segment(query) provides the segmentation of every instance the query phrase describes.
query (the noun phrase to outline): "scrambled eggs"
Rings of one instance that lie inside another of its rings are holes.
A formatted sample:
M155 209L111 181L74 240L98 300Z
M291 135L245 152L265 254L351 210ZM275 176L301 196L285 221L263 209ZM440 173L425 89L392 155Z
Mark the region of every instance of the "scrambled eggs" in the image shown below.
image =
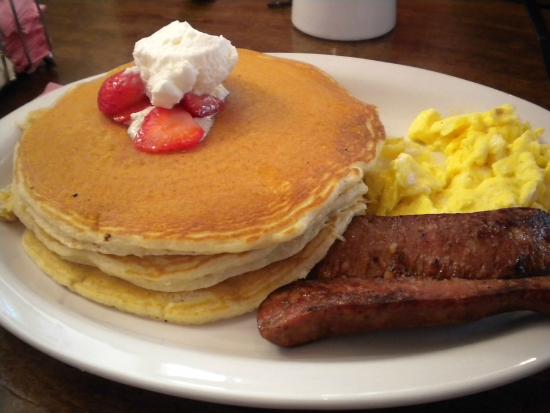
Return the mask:
M543 129L532 129L529 124L522 123L511 106L505 105L484 113L474 113L443 118L435 109L429 109L419 114L410 127L407 138L393 138L386 141L376 164L365 178L369 189L369 213L380 215L399 215L479 211L521 206L550 210L550 145L540 144Z

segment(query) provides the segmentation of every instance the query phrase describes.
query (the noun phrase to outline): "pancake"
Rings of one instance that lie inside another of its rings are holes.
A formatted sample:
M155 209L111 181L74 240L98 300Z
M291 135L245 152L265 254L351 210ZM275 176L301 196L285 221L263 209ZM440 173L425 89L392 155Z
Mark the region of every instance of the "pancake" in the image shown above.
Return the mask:
M15 171L17 178L13 190L27 208L32 220L52 238L69 248L115 255L203 255L244 252L275 247L299 237L332 213L339 198L345 192L361 185L364 170L375 157L385 133L374 108L353 98L330 77L310 65L272 57L245 50L239 50L239 64L225 83L231 94L208 137L196 150L165 155L153 155L137 151L128 137L125 128L115 124L97 110L97 94L103 78L77 86L58 101L56 105L35 118L25 131L16 154Z
M363 208L362 203L336 214L317 236L299 253L287 259L270 265L261 269L232 278L209 288L186 292L158 292L141 288L115 277L107 275L94 267L72 263L64 260L52 252L29 231L25 233L23 241L24 248L36 264L57 282L84 297L96 302L133 314L180 324L201 324L240 315L253 310L274 290L293 281L305 277L312 268L326 253L336 238L341 237L352 218Z
M240 49L238 66L224 84L231 93L207 138L193 151L157 155L136 151L124 128L108 119L97 108L97 93L105 77L75 86L52 107L31 116L16 150L11 191L0 200L4 216L13 212L27 228L23 244L30 257L57 282L88 299L138 315L184 324L200 324L243 314L256 308L271 291L306 275L344 231L353 217L365 211L363 174L376 157L385 133L374 108L353 98L330 77L309 65Z
M280 260L287 258L301 251L319 232L326 224L327 216L322 221L311 226L304 234L290 241L282 243L273 248L256 250L235 254L198 255L134 256L122 256L103 254L92 251L73 249L65 246L50 236L35 223L25 207L16 197L13 207L22 223L51 251L68 261L93 266L110 275L118 277L138 286L152 290L170 292L191 290L208 287L240 274L258 269ZM342 195L338 200L335 210L340 210L352 205L357 205L356 213L365 212L362 197L367 187L363 185Z

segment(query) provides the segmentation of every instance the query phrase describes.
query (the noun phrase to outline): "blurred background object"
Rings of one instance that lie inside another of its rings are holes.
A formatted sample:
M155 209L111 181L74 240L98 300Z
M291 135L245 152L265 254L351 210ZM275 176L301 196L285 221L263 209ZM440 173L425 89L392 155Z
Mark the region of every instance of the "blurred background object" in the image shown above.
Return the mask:
M33 0L0 0L0 50L1 66L0 87L14 79L17 73L32 72L46 60L52 58L51 46L43 18L43 12L44 6Z
M550 1L546 0L524 0L527 9L530 17L533 23L539 40L548 77L550 78L550 40L548 37L548 30L543 10L550 11Z
M288 7L292 5L292 0L269 0L267 4L268 8L283 8Z
M292 4L292 23L298 29L307 34L324 39L344 41L353 41L370 39L380 37L393 29L396 23L396 0L294 0Z
M13 64L9 58L4 54L2 45L0 45L0 88L9 82L16 79L15 70Z

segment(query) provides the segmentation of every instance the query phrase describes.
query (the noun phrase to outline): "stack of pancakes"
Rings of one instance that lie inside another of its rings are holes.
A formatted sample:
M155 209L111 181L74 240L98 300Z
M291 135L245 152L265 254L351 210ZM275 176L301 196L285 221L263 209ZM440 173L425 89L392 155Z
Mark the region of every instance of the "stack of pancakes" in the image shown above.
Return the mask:
M225 83L231 94L206 140L193 151L159 155L140 152L134 148L123 126L114 123L97 110L97 94L104 78L77 86L60 99L54 107L32 117L17 148L11 193L14 212L27 228L23 243L30 257L56 281L87 298L132 313L178 323L198 324L253 311L272 290L306 275L325 254L335 239L341 236L353 217L365 211L363 172L373 162L385 133L374 108L353 98L325 74L312 66L240 49L238 65Z

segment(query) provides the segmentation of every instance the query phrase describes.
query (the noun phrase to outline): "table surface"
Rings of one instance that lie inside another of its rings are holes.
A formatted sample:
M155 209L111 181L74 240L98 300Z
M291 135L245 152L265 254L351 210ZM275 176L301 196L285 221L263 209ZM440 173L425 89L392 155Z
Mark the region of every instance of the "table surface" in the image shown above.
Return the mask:
M419 67L455 76L496 88L550 109L550 81L546 71L537 35L524 5L519 1L491 0L400 0L398 7L397 26L392 32L378 39L354 42L338 42L315 39L291 27L289 7L268 8L265 0L228 0L206 1L171 0L154 1L134 0L73 1L67 0L43 1L47 5L46 22L54 50L55 64L43 67L33 74L21 76L17 81L0 91L0 118L40 94L48 82L67 83L108 70L129 60L134 42L176 19L189 21L196 28L207 33L222 34L239 47L268 52L292 52L329 54L358 57ZM189 410L197 412L211 412L262 411L213 404L166 396L112 382L77 370L39 352L0 328L0 412L147 412L155 410L165 412ZM528 412L550 412L550 369L536 375L500 388L467 397L424 405L386 410L392 412L438 411L457 412L477 408L487 411ZM543 11L546 24L550 11Z

